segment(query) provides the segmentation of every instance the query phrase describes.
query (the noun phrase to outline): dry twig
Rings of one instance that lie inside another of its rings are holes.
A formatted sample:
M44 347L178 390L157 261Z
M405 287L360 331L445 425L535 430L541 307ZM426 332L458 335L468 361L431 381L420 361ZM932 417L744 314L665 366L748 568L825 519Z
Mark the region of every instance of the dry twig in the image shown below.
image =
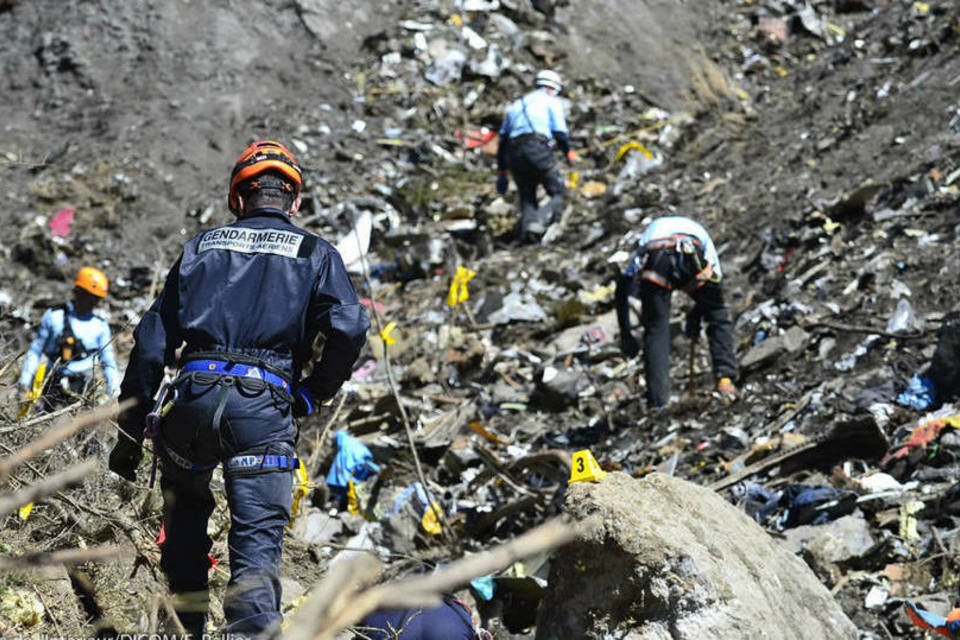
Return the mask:
M129 399L119 404L109 403L56 425L38 438L32 441L14 454L0 461L0 481L6 480L9 474L23 463L65 440L85 428L117 415L121 411L131 407L136 403L136 399Z
M123 547L118 545L105 545L86 549L69 549L51 552L28 553L13 557L0 557L0 571L24 570L57 565L72 566L88 562L102 562L112 559L121 554Z
M98 462L94 457L51 477L25 487L14 493L0 496L0 514L8 513L24 505L57 493L59 490L78 483L97 468Z
M441 527L441 535L447 540L451 533L444 512L434 506L438 504L434 499L424 473L416 446L412 427L392 369L388 346L384 340L383 349L383 359L389 387L395 398L413 458L418 479L427 497L428 507ZM360 246L360 260L364 277L369 293L371 314L374 319L378 335L382 335L383 326L379 313L376 308L376 302L367 264L366 254Z

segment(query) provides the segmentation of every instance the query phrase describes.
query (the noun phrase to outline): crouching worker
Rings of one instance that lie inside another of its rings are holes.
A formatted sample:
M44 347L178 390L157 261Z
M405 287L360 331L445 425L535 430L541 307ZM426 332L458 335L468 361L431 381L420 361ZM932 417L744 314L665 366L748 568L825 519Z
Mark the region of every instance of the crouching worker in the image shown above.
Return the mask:
M694 340L699 335L702 319L706 318L708 339L717 391L727 398L735 398L737 391L732 381L738 370L733 344L733 328L723 295L721 267L715 246L709 234L700 224L686 217L669 216L654 219L644 231L639 241L639 247L618 280L616 294L617 317L621 335L621 351L630 358L639 353L639 345L631 330L629 295L639 296L642 305L641 316L644 331L643 350L648 403L651 408L664 407L669 400L670 346L670 306L673 289L683 290L693 298L695 305L686 317L686 334Z
M144 437L151 437L160 460L166 538L160 564L177 599L177 613L191 637L201 638L205 625L210 547L206 524L216 504L209 485L213 469L222 463L231 523L228 540L231 576L223 607L228 633L254 637L281 620L280 566L284 526L290 517L297 428L293 419L311 413L318 404L334 396L351 372L370 325L337 251L323 239L294 225L291 219L300 206L301 170L292 154L278 142L262 141L251 144L237 160L230 179L228 203L237 220L231 224L202 232L187 243L167 277L163 290L134 331L136 341L121 389L121 399L136 398L140 403L119 418L119 440L110 457L110 470L133 482ZM313 344L321 333L325 340L322 356L313 362ZM161 387L165 367L178 367L176 378ZM143 427L152 406L150 430ZM307 365L313 365L310 375L301 377ZM178 363L174 352L183 345Z
M85 396L92 388L95 364L98 360L102 368L108 397L115 397L119 391L117 366L115 360L110 328L106 320L94 312L97 306L108 295L109 283L103 271L91 266L84 266L75 275L73 300L47 310L43 315L36 337L31 344L24 361L19 382L20 417L24 417L36 406L48 412Z

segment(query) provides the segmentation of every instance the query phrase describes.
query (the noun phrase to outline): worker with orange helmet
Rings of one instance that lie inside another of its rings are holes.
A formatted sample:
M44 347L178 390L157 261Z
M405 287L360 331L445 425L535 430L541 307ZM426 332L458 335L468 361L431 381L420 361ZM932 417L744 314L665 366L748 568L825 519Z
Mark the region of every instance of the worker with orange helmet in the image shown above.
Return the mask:
M160 564L177 599L176 610L190 637L200 638L205 632L210 540L206 526L216 503L209 484L215 468L222 464L226 499L230 509L229 556L231 576L223 607L228 634L253 638L280 626L280 563L284 527L291 517L293 471L298 465L295 449L298 430L294 421L333 397L348 378L366 338L369 322L337 250L322 238L295 225L292 220L301 203L301 167L288 149L278 142L265 140L252 143L237 159L229 182L228 207L238 217L233 223L203 231L185 244L182 254L168 274L164 288L135 330L135 343L121 388L121 399L136 398L139 405L119 416L120 437L110 456L109 469L131 481L135 479L144 437L151 437L160 462L165 537ZM314 356L314 344L321 335L325 345L319 358ZM178 370L175 378L164 384L164 367Z
M36 336L25 357L19 381L21 402L25 405L36 403L47 410L83 397L92 390L94 366L98 360L102 367L107 393L114 397L119 391L119 380L109 324L104 318L94 313L96 306L108 295L109 283L103 271L91 266L83 266L76 275L72 300L47 310L43 316ZM44 356L47 361L46 380L36 380L38 388L45 389L41 401L30 395Z

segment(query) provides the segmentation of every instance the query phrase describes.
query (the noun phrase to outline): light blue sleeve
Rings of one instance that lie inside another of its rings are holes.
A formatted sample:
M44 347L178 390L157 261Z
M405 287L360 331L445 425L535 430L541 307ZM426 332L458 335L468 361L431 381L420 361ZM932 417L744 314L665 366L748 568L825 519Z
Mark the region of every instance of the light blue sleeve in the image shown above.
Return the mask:
M719 255L711 237L707 234L705 239L704 256L713 266L714 272L720 277L722 277L722 268L720 264Z
M512 129L512 123L511 110L512 109L508 108L505 113L504 117L499 133L501 136L505 136L509 135Z
M51 337L55 332L53 325L53 311L49 308L44 314L38 329L38 334L31 344L25 357L19 383L21 387L31 388L44 348Z
M551 133L563 133L568 134L568 128L565 119L562 103L557 98L549 101L549 121Z
M114 396L119 395L119 376L110 332L109 325L104 322L104 328L98 337L98 344L99 354L109 395Z

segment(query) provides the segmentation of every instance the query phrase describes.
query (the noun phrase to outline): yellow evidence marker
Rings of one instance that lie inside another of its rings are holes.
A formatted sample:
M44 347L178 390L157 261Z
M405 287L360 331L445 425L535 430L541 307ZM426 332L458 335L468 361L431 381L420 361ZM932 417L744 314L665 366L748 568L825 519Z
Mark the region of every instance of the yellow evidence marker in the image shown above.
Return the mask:
M571 475L568 484L576 482L587 481L595 482L607 476L607 472L603 471L598 463L592 454L588 449L584 449L573 454L571 471Z

